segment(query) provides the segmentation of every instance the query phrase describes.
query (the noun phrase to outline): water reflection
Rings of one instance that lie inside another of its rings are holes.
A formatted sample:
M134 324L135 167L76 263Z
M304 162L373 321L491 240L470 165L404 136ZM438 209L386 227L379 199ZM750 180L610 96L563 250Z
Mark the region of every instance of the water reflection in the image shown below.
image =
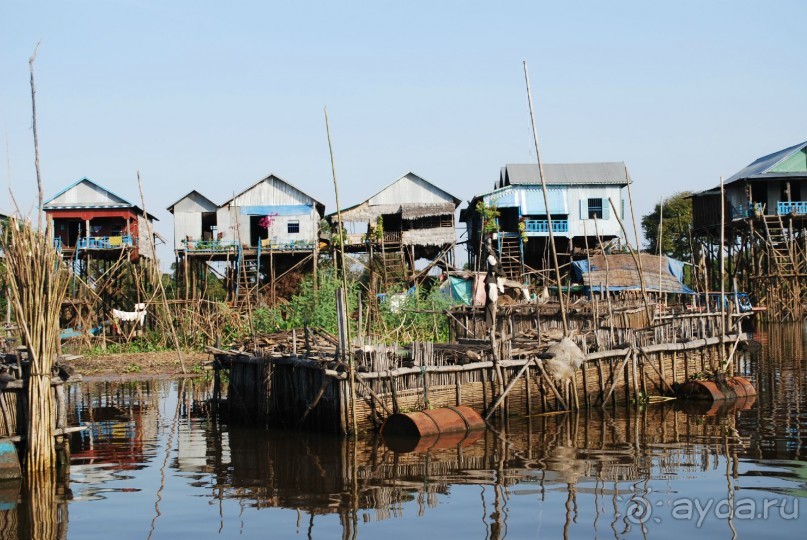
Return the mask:
M46 538L109 536L111 522L119 536L140 538L257 536L356 537L444 535L497 539L545 536L618 538L693 534L723 537L758 537L773 534L796 535L807 519L793 514L799 502L807 514L807 468L804 439L805 417L804 337L802 325L765 327L756 338L766 345L762 354L752 356L741 370L759 389L758 400L714 407L668 402L639 409L618 407L510 420L507 424L452 445L407 453L396 452L379 437L355 440L293 432L274 432L216 424L203 404L213 387L205 380L82 383L69 390L75 418L89 426L88 432L74 435L70 492L48 487L44 493L23 493L18 504L0 511L2 537L29 537L36 514L43 526L36 535ZM750 519L749 504L755 513L768 500L772 505L767 519ZM681 513L687 502L698 504L689 517Z

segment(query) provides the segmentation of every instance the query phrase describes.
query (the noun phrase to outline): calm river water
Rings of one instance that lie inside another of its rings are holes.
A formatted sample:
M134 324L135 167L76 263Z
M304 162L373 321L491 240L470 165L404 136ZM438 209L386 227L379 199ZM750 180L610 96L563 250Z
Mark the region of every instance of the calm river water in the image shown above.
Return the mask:
M120 383L85 382L70 389L73 422L88 425L90 430L74 437L70 480L50 490L48 482L24 488L20 499L13 485L0 488L0 531L9 538L382 538L386 540L441 537L474 539L579 538L803 538L807 525L807 399L805 330L800 324L764 327L757 337L765 349L749 358L742 369L758 389L758 399L739 410L686 407L675 402L652 404L642 410L623 408L513 420L497 434L490 431L461 445L419 453L396 453L378 439L350 440L292 432L271 432L213 423L202 405L211 388L204 380L155 380Z

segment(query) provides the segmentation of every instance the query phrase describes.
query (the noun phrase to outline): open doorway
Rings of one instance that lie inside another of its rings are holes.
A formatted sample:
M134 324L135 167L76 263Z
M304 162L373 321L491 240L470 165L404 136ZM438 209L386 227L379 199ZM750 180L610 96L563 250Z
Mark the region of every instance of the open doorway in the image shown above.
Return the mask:
M201 216L201 235L202 239L208 241L215 240L213 230L217 225L217 217L215 212L203 212Z
M261 215L250 215L250 246L257 247L261 239L267 238L267 230L260 226L260 221L265 217Z

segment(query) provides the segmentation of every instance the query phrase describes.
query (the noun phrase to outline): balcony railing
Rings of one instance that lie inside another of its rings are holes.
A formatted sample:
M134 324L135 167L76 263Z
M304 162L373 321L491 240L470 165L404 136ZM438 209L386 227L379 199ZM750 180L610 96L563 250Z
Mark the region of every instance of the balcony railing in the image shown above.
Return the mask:
M807 214L807 201L794 201L790 202L782 201L777 203L777 211L778 215L797 214Z
M525 220L526 230L527 234L549 234L549 225L548 220ZM563 220L552 220L552 233L565 233L569 231L569 223L567 219Z
M237 251L239 247L239 242L232 240L212 240L186 239L181 242L185 251L200 252L208 252L215 253L231 251Z
M260 247L262 251L272 250L273 251L304 251L313 250L315 246L314 241L304 240L294 240L273 238L271 239L262 239Z
M77 249L120 249L126 247L132 247L136 245L135 239L131 236L127 235L122 235L120 236L79 237L77 244Z

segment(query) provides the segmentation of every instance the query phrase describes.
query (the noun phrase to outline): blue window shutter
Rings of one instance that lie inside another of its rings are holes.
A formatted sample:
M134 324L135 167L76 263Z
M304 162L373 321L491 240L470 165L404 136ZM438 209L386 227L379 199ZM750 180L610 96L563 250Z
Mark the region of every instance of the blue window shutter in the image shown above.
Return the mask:
M621 202L621 219L624 220L625 218L625 199L622 199Z
M582 198L579 202L580 212L580 216L579 216L581 220L589 218L588 217L587 200L583 199Z
M610 219L611 207L610 200L605 198L602 199L603 209L603 220L608 220Z

